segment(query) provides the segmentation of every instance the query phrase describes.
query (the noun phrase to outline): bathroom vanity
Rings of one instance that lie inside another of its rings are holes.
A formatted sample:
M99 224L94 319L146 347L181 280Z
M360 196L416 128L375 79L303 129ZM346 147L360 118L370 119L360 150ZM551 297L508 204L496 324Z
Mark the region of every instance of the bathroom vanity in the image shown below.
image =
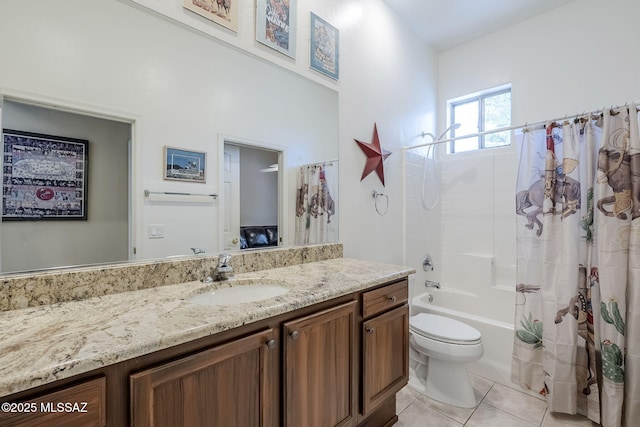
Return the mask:
M130 426L386 426L395 423L395 393L408 382L408 305L407 276L414 271L409 268L341 258L335 258L270 269L241 272L228 282L208 284L197 281L113 294L54 305L0 312L0 402L9 403L9 411L0 412L0 425ZM245 303L215 306L191 303L190 297L222 287L240 286L250 282L277 283L289 291L276 297Z

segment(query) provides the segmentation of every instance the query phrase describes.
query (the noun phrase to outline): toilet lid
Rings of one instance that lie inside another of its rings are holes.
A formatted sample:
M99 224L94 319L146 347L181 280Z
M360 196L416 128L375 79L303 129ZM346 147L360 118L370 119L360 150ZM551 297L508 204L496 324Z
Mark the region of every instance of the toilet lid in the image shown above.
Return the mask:
M457 320L443 316L425 313L421 313L410 317L410 328L421 335L440 341L461 344L473 344L481 341L481 333L476 329L471 326Z

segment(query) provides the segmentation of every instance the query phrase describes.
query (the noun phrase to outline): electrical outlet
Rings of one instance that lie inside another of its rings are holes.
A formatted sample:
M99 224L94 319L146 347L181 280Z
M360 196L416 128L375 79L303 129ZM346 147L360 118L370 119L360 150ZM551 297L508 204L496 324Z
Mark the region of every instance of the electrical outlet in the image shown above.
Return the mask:
M153 224L148 226L148 235L149 239L160 239L165 237L165 235L164 224Z

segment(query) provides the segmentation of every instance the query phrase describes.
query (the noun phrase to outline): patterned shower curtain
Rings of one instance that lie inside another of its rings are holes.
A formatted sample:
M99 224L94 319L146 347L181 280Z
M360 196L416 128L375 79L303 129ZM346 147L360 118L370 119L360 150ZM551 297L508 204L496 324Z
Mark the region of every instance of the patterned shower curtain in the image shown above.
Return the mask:
M296 208L295 244L309 244L333 242L337 241L338 236L337 217L337 161L319 164L300 166L297 179Z
M524 131L516 194L517 232L517 255L516 310L512 378L515 383L546 396L550 411L573 414L580 413L607 427L632 426L640 417L640 282L640 143L636 108L632 106L604 112L598 120L584 118L558 125L550 122L543 130Z

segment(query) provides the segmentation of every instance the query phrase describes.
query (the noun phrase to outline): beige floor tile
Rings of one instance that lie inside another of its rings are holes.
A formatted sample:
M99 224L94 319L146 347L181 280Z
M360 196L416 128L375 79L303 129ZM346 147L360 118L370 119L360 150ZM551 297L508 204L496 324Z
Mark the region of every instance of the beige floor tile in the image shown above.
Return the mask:
M594 423L587 418L583 416L579 415L573 415L553 413L547 411L545 415L544 419L542 423L542 427L597 427L598 423Z
M496 383L486 395L483 402L526 421L534 425L539 426L544 416L546 409L546 402L509 387Z
M471 380L478 403L484 398L491 388L493 386L494 382L490 380L475 374L470 374L469 376Z
M417 399L423 403L426 407L456 421L461 424L464 424L469 418L475 409L476 408L461 408L437 401L421 394Z
M475 411L465 426L470 427L537 427L540 424L530 423L524 420L485 403L481 403Z
M416 398L420 394L408 386L405 386L404 388L399 391L396 395L396 414L398 414L405 410Z
M475 409L476 408L463 408L440 402L423 395L421 395L417 398L424 402L427 407L444 415L462 424L464 424L469 418ZM484 378L473 375L471 379L475 395L477 402L481 402L483 398L491 388L493 384L493 382Z
M439 413L428 408L426 404L419 398L418 398L399 414L399 420L395 427L423 427L427 426L448 427L462 427L462 424L455 421Z

